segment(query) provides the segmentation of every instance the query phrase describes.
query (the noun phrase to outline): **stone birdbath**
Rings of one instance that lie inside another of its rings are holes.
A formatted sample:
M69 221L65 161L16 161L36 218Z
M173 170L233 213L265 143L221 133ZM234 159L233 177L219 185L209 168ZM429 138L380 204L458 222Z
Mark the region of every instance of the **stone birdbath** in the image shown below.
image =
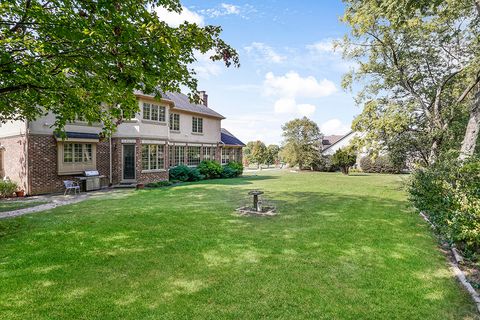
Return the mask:
M248 194L253 196L253 206L254 210L258 212L261 211L261 208L259 208L258 201L258 196L263 194L265 192L257 190L253 190L248 193Z

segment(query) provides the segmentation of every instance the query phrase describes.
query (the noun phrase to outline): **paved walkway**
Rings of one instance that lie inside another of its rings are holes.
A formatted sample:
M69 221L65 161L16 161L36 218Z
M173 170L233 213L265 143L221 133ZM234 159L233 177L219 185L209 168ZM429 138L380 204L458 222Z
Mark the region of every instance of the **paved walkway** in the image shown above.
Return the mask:
M48 202L37 206L30 207L11 211L0 212L0 219L19 216L31 213L39 212L52 209L57 207L77 203L89 199L89 198L103 194L119 193L126 192L125 190L113 189L105 189L103 190L85 193L81 193L76 195L68 195L58 194L37 196L25 198L25 200L16 200L19 201L26 202L30 201L39 202Z

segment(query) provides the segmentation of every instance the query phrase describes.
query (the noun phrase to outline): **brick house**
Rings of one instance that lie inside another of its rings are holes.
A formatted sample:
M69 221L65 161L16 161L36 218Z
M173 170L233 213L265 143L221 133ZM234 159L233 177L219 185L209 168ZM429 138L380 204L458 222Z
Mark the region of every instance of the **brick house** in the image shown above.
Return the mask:
M179 93L164 93L162 100L136 91L140 110L133 118L120 124L111 138L100 139L101 125L90 125L79 120L66 126L67 138L63 140L53 134L52 125L55 119L53 113L33 121L17 121L0 124L0 178L8 178L16 182L30 195L63 191L63 180L75 180L86 170L97 170L104 176L102 185L146 183L168 179L168 169L181 164L195 166L205 159L215 160L223 164L236 160L241 162L243 143L221 127L223 116L208 107L208 95L201 91L202 104L192 104L186 95Z

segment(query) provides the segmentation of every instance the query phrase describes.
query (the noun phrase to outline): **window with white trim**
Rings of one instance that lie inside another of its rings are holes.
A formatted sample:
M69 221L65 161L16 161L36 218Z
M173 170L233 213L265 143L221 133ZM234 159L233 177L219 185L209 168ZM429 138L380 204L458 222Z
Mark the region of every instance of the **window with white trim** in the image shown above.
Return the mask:
M165 107L154 104L147 103L143 103L143 119L146 120L156 121L161 122L165 122L166 118L165 113L166 115Z
M96 170L96 143L90 142L83 142L79 141L65 142L62 141L57 143L57 162L58 174L62 175L67 174L74 174L81 173L86 170Z
M222 148L221 159L221 163L224 164L228 164L230 161L230 149L228 148Z
M164 145L142 145L142 170L155 170L164 169Z
M169 126L170 130L175 131L180 131L180 114L172 113L170 113L169 120Z
M63 148L63 162L66 163L86 163L84 164L92 163L93 158L92 157L92 144L86 143L64 143Z
M177 166L185 163L185 147L183 146L170 146L169 151L170 168L171 167Z
M189 146L187 152L187 164L190 166L197 166L200 162L200 157L201 147L197 146Z
M203 118L193 117L192 118L192 132L195 133L203 133Z

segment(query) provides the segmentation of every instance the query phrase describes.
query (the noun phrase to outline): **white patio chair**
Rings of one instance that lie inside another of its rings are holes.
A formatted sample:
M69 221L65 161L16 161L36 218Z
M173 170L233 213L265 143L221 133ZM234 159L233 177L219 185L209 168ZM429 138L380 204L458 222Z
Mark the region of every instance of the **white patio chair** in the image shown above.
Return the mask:
M77 192L77 189L80 194L80 187L78 183L74 181L68 180L64 180L66 181L63 181L65 188L64 196L65 195L71 190L74 190L75 196Z

